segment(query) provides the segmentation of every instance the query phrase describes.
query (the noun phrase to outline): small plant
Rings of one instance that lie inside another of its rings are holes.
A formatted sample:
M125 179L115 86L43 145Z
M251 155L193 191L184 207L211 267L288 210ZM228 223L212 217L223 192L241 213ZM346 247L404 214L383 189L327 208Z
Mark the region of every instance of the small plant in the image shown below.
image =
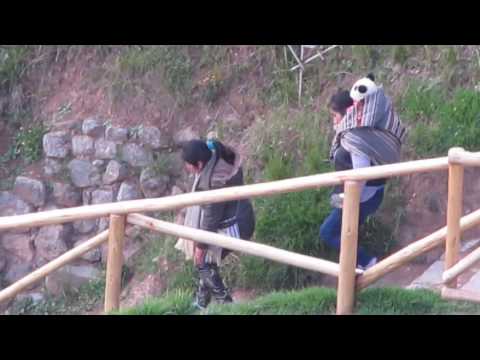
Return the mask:
M156 174L161 175L169 175L173 166L174 166L174 158L173 160L171 156L166 155L162 153L157 153L155 152L153 156L154 156L154 160L153 164L151 168Z
M397 46L393 46L392 53L394 63L399 64L403 66L407 61L410 55L408 47L403 45L395 45Z
M43 136L47 131L43 124L26 127L20 127L19 131L16 135L13 147L13 158L21 158L28 164L36 161L41 158L42 150L42 142Z

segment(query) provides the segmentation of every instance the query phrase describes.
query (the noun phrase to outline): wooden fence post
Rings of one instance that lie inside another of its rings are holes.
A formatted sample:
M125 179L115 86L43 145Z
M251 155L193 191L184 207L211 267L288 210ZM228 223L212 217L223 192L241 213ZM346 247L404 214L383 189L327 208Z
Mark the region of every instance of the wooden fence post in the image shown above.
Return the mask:
M106 277L105 298L104 312L107 313L113 310L118 310L120 302L121 283L123 259L123 247L125 228L125 215L116 215L112 214L110 217L110 223L108 245L108 253Z
M465 151L461 148L453 148L449 150L448 192L447 215L447 232L446 241L445 264L444 268L447 270L456 264L458 260L461 236L460 219L463 212L463 195L464 173L464 166L461 164L455 163L452 159L455 155ZM457 288L457 278L455 278L444 285L450 288Z
M355 300L356 265L357 261L358 232L359 218L360 182L356 181L345 181L345 196L342 214L342 223L341 244L339 266L340 264L340 270L338 282L337 299L337 315L352 314Z

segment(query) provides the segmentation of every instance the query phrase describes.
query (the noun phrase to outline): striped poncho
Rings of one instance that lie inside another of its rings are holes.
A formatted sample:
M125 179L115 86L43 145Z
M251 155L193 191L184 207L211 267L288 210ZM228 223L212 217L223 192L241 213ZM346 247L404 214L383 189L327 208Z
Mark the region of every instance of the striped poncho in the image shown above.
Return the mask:
M394 163L400 161L400 149L406 135L406 129L402 124L398 115L394 110L391 100L385 94L380 86L375 93L369 95L349 108L341 121L334 126L335 134L330 152L330 158L333 159L337 150L341 146L351 153L368 156L374 165L380 165Z

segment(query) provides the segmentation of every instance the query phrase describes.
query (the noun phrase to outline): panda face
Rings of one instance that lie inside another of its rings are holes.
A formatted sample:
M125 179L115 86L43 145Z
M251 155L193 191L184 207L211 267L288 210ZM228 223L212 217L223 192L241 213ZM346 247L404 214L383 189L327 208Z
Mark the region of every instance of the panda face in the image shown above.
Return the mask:
M371 94L377 91L378 87L377 86L370 78L366 77L357 81L353 86L350 92L350 94L351 98L355 101L360 101L366 97L366 96Z

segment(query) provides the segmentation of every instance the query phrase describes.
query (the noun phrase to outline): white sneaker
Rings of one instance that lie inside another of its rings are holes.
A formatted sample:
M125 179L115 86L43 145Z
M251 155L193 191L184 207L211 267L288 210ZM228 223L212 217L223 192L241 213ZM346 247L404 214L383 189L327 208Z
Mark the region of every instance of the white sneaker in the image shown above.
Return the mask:
M377 259L375 256L367 265L365 268L365 270L369 269L370 268L376 264L377 263Z
M368 269L374 265L376 264L378 259L375 257L373 258L372 258L370 262L365 266L358 265L357 268L358 269L362 270L363 271L364 271Z

